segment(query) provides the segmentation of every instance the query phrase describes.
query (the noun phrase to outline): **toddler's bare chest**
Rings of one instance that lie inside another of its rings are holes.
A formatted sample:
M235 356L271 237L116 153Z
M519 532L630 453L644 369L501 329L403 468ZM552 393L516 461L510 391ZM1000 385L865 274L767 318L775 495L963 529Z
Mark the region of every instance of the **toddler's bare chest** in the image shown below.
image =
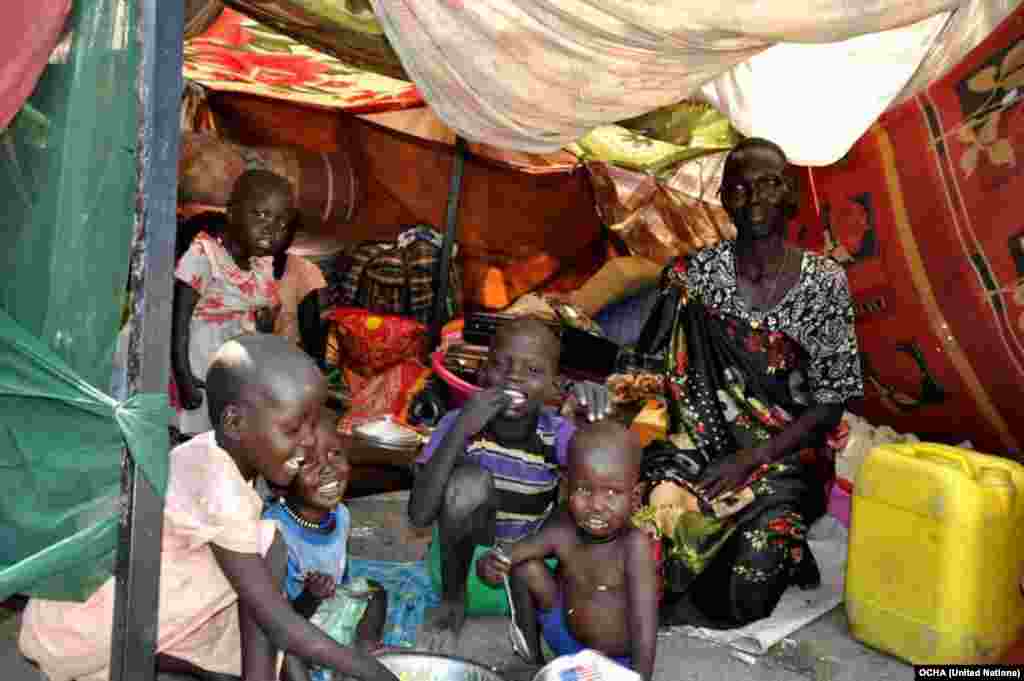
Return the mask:
M563 575L573 589L577 591L609 592L618 591L624 588L625 580L625 564L621 550L610 546L588 545L583 544L573 548L570 554L564 562Z

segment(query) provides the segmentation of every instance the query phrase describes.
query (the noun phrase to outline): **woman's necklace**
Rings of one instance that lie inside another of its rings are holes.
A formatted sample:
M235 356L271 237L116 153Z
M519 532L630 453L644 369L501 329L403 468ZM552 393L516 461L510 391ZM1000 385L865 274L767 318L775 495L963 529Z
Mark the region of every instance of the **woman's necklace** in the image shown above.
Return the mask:
M324 522L319 523L307 520L291 508L287 501L282 500L282 505L287 514L300 526L307 529L325 532L331 530L330 515L325 518Z
M775 271L766 294L762 299L764 304L755 306L752 302L749 306L749 311L751 319L750 324L753 329L759 329L763 322L763 316L765 312L771 309L775 300L776 291L780 281L784 278L788 268L792 250L786 247L782 263Z

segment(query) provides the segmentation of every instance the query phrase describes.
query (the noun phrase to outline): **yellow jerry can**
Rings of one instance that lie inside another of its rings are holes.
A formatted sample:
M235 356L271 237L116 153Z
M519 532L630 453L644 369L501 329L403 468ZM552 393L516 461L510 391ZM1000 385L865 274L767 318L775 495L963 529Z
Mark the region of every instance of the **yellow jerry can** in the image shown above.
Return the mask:
M1024 568L1024 466L1010 460L934 443L885 444L872 450L859 471L854 485L845 594L850 630L856 640L914 663L974 663L996 661L1024 632L1024 599L1019 582Z

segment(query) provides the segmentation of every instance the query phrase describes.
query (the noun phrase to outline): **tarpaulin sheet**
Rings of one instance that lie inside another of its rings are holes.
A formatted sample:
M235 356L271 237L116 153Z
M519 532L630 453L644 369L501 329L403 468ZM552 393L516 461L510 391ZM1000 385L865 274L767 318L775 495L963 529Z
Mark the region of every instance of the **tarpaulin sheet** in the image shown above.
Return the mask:
M123 448L127 444L141 472L161 495L166 490L169 410L165 395L139 394L120 404L84 381L64 362L6 314L0 311L0 528L0 600L14 593L29 593L53 599L84 600L111 575L116 551L120 510L120 465Z
M840 159L904 89L948 20L949 14L944 12L907 27L859 36L843 42L822 44L779 43L739 65L702 87L703 94L745 135L769 138L784 149L792 162L809 166L829 165Z
M121 454L126 443L143 473L161 495L165 489L169 415L165 395L139 395L120 405L107 395L112 382L113 352L122 316L136 214L138 113L138 58L136 4L133 0L80 0L74 3L68 40L53 54L26 106L0 136L0 191L4 197L4 276L0 282L0 549L0 598L19 592L59 599L83 600L111 574L119 530Z
M821 44L779 44L757 55L701 87L704 97L722 111L746 135L767 137L782 145L794 163L813 166L828 165L840 159L881 114L929 85L961 61L976 46L1018 5L1022 0L967 0L952 13L944 12L910 26L886 32L868 34L837 43Z
M741 0L725 4L692 0L494 0L373 0L374 10L388 38L425 100L444 122L467 139L529 152L548 152L569 144L597 126L627 119L682 100L719 75L777 43L833 43L863 35L907 26L959 5L955 0L881 0L864 4L838 0L795 3L784 0ZM795 157L814 158L802 149L821 149L821 158L830 157L834 149L849 146L864 130L832 129L824 124L801 140L801 153L789 150ZM816 83L792 71L782 75L794 87L816 87ZM779 93L772 105L784 110L788 106L785 93ZM859 83L868 98L872 83ZM840 83L849 73L834 74Z

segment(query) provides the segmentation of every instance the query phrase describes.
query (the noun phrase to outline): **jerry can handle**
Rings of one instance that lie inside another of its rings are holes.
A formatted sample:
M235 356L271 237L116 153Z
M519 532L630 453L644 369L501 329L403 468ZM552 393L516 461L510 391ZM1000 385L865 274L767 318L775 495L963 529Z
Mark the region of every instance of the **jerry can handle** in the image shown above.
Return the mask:
M930 444L923 447L910 445L915 457L922 459L930 459L937 463L950 467L959 467L965 475L973 479L977 477L972 463L967 455L962 451L955 448L939 445Z

